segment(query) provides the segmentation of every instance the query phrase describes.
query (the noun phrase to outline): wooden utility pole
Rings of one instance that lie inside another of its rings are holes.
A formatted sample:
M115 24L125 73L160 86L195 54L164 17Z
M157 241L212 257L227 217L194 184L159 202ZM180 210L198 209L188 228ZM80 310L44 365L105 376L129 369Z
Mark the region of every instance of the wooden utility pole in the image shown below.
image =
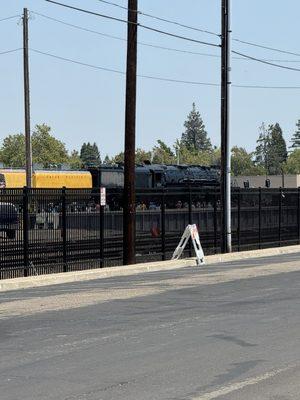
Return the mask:
M125 129L125 153L124 180L124 196L123 219L123 261L124 265L135 264L135 174L135 145L136 123L136 93L137 71L137 55L138 7L138 0L128 0L128 19L127 52L126 94Z
M222 0L222 62L221 85L221 204L222 208L221 239L221 249L224 254L232 251L231 234L231 160L230 137L229 131L230 125L229 115L230 109L230 68L230 54L231 50L230 45L230 37L231 33L230 22L230 0Z
M25 108L25 142L26 164L26 186L30 189L32 182L32 154L31 141L30 118L30 96L29 73L29 64L28 29L28 12L27 8L24 8L23 21L23 49L24 71L24 102Z

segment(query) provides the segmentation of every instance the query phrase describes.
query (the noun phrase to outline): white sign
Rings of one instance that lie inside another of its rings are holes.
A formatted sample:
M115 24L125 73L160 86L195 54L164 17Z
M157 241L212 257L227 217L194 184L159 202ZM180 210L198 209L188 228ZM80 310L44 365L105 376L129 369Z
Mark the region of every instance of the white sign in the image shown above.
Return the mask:
M190 238L191 238L195 252L197 265L201 265L205 263L204 259L204 255L202 247L200 241L197 225L193 224L194 225L188 225L185 230L177 247L174 252L173 257L172 255L172 260L175 260L180 258Z
M102 206L106 206L106 189L105 187L101 187L100 190L100 205Z

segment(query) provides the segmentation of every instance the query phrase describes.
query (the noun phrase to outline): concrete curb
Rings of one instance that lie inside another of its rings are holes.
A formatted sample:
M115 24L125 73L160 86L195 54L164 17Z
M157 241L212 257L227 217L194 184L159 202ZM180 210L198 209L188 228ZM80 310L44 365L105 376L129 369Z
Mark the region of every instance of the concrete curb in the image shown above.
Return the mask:
M0 292L37 287L92 280L123 276L133 275L147 272L151 272L167 270L171 270L189 267L201 268L196 266L195 258L189 258L172 261L156 262L148 263L126 266L80 271L38 276L23 278L19 278L0 280ZM300 245L284 247L258 250L246 251L228 254L222 254L207 256L205 259L207 265L211 264L242 260L249 258L256 258L267 257L284 254L300 253Z

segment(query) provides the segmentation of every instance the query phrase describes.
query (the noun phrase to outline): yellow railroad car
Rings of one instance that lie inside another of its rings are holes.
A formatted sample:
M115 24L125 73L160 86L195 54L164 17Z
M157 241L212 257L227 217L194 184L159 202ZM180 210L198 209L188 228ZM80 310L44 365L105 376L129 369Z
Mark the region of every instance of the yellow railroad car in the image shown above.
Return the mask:
M65 187L71 189L78 189L83 188L88 189L92 188L92 177L90 172L86 171L34 171L32 179L32 188L51 188L55 189ZM26 185L26 175L25 170L0 169L1 185L7 189L22 188Z
M34 171L32 185L35 188L60 188L65 187L70 189L83 188L89 189L92 188L92 177L90 172L86 171Z
M25 170L4 169L0 169L0 174L4 176L5 186L7 188L21 188L25 186L26 184L26 175Z

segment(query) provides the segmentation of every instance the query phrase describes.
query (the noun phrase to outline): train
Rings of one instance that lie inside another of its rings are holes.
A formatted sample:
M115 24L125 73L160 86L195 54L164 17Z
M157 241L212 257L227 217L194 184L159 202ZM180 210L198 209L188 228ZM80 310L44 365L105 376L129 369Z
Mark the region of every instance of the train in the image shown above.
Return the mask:
M220 181L220 176L219 169L213 166L211 167L196 165L167 165L146 163L144 164L136 165L135 172L136 189L179 188L185 186L201 187L214 186L218 185ZM67 170L34 170L32 178L32 188L43 188L56 189L64 187L71 189L90 189L102 187L111 188L123 188L124 184L124 164L118 164L116 165L102 165L98 167L91 167L84 170L75 171ZM22 169L0 169L0 188L5 188L9 189L22 188L26 185L26 172Z

